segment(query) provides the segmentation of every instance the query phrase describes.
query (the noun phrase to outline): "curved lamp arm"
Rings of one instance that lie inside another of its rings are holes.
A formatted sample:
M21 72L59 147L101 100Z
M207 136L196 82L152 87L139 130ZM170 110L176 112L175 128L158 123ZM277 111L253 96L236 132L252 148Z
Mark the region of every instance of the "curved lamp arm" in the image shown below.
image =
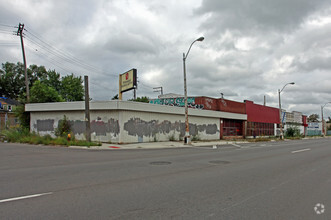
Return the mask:
M184 59L186 59L190 51L193 44L197 41L203 41L204 39L204 37L201 37L192 42L186 54L185 56L184 54Z

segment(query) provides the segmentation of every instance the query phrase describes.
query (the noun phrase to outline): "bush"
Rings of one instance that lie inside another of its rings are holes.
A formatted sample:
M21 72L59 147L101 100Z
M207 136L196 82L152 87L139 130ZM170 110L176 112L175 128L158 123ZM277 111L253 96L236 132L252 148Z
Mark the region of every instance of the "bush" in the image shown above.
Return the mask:
M285 135L287 137L300 137L300 129L296 127L290 127L286 130Z
M72 136L73 138L69 141L68 142L67 137L61 137L53 138L49 135L41 136L38 134L29 132L28 129L12 129L10 130L5 130L1 133L8 142L26 143L33 144L53 145L74 146L88 146L86 147L95 146L101 146L101 144L99 143L83 141L75 140L76 139Z
M68 135L71 131L71 128L70 123L67 119L66 115L64 115L63 119L59 121L58 126L59 127L55 129L55 135L58 137L67 137L67 133Z
M195 135L192 137L192 141L197 141L201 140L199 136L200 135Z
M169 141L175 141L176 139L175 138L175 134L174 133L168 136Z

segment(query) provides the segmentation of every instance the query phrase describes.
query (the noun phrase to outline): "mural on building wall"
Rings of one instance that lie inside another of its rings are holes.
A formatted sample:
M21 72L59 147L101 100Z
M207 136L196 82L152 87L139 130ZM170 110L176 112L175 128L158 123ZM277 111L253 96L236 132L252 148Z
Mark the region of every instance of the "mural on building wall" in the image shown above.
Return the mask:
M96 133L96 136L106 136L106 133L111 133L115 135L115 137L119 134L120 130L120 128L118 120L110 119L106 123L99 118L97 120L93 120L91 123L91 131Z
M185 105L185 101L184 97L180 97L178 98L172 98L156 99L150 100L150 102L148 103L153 104L166 105L171 106L184 107ZM188 97L188 107L198 109L203 109L204 107L204 105L198 104L195 103L195 98L193 97Z
M120 128L118 120L112 119L110 119L106 122L102 121L100 117L99 117L95 120L91 121L91 133L95 132L97 136L105 136L108 134L106 133L111 133L115 135L115 136L119 134ZM54 124L54 120L52 119L47 119L45 120L37 120L37 124L34 124L34 128L39 132L43 131L46 132L54 132L55 129ZM86 129L86 125L85 121L79 120L69 120L70 125L73 133L76 134L81 135L79 134L84 134ZM60 120L59 119L58 124L62 121Z
M160 133L165 134L169 134L174 131L180 132L180 136L184 136L185 132L185 122L177 121L173 123L169 121L165 120L161 122L157 120L145 121L138 118L132 118L124 124L124 130L128 132L128 135L141 137L144 136L152 137L156 134ZM198 125L189 123L189 127L190 131L190 135L196 136L200 132L204 132L211 135L215 134L219 131L216 124L208 124Z

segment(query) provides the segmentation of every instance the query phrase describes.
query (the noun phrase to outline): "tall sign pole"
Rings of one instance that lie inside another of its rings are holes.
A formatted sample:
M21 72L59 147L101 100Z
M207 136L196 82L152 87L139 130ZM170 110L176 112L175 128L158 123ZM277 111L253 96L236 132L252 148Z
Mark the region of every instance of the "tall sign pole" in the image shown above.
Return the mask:
M21 42L22 52L23 56L24 70L25 77L26 93L26 98L27 98L26 102L29 103L30 99L29 90L29 84L28 80L27 71L26 60L24 47L23 36L24 24L19 23L18 31L17 32L17 36L20 36Z
M91 141L91 136L90 121L90 117L89 100L89 90L88 81L88 77L86 74L84 77L85 96L85 114L86 132L86 141Z
M119 95L118 96L119 100L122 100L122 89L121 76L119 78Z

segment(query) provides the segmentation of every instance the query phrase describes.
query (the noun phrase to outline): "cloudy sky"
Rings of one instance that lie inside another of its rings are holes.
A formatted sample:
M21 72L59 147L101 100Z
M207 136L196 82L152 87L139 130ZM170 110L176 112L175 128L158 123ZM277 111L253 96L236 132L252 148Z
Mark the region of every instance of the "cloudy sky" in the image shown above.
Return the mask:
M118 75L136 67L138 71L138 85L137 96L157 97L158 93L153 92L153 87L163 86L164 93L174 93L183 94L183 55L195 39L204 36L205 40L194 44L187 59L187 75L188 95L218 97L223 93L225 98L238 101L249 100L262 104L265 95L269 106L278 107L278 91L287 83L295 81L295 85L288 85L281 94L283 107L289 111L300 111L305 114L320 113L320 106L331 101L331 2L326 0L194 0L186 1L132 0L0 0L0 62L22 62L22 56L19 37L11 34L21 22L25 24L25 37L27 64L43 65L48 69L55 69L63 75L73 72L78 75L89 75L90 83L90 94L93 100L110 100L118 91ZM325 107L325 116L331 116L331 103ZM124 99L132 98L134 92L130 91L124 94Z

